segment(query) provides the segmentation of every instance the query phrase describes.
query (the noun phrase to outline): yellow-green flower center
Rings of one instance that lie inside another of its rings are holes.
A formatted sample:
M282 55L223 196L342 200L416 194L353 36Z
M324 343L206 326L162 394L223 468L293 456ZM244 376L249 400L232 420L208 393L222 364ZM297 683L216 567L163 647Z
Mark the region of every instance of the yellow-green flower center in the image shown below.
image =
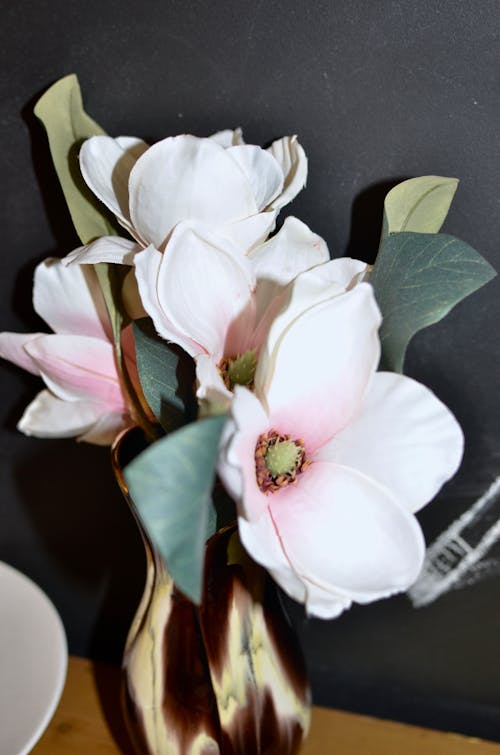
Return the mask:
M305 455L304 442L300 439L292 439L287 435L279 433L272 429L259 436L255 449L255 468L257 485L264 494L274 493L284 487L297 482L298 475L305 471L310 464Z
M273 445L270 445L265 455L265 464L271 475L274 477L281 475L291 474L296 467L297 461L302 449L298 447L294 441L288 440L278 441Z
M253 384L257 362L257 357L255 351L250 350L242 354L222 359L218 366L220 372L226 386L231 390L237 385L243 385L251 388Z

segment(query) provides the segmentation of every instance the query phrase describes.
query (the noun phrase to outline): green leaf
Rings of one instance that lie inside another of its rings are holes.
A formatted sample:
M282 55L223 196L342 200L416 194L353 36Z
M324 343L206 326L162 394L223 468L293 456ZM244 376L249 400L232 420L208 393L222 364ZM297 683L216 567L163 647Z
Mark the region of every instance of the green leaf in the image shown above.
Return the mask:
M124 475L130 494L147 534L162 556L177 587L197 604L201 600L204 553L204 545L208 535L209 516L211 511L211 498L218 448L225 417L220 416L197 421L183 427L153 444L125 468Z
M384 238L370 280L383 317L380 333L382 348L382 368L398 372L402 371L406 348L412 336L420 330L442 319L456 304L492 279L497 274L489 263L468 244L449 235L438 234L397 233Z
M458 185L458 179L436 176L422 176L407 180L394 187L386 196L384 204L384 213L382 239L391 233L402 232L437 233L440 229L447 215Z
M128 324L129 319L123 307L122 298L122 289L124 279L130 269L128 266L106 263L96 263L94 267L105 302L110 320L116 349L120 358L121 356L121 342L120 338L122 329Z
M85 183L80 171L78 160L78 152L83 141L94 135L101 135L105 133L100 126L87 115L83 109L81 93L77 77L73 73L59 80L42 95L34 109L35 114L43 123L47 132L52 159L78 236L84 244L100 236L113 235L117 233L106 213L104 206L96 199Z
M136 349L137 364L139 376L144 394L152 411L164 428L168 430L181 423L186 414L188 399L183 397L180 392L190 388L194 383L194 375L190 376L182 373L187 373L184 354L176 347L169 344L157 335L150 317L134 321L133 327Z

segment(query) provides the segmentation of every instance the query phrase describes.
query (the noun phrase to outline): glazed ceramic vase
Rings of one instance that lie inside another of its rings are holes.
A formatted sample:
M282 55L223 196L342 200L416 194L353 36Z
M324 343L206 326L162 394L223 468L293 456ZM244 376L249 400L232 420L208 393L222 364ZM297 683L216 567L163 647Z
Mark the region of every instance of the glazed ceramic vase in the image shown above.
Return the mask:
M310 716L310 693L302 655L294 634L283 612L277 590L265 570L250 560L241 546L235 524L222 528L206 544L203 596L201 606L196 606L175 588L162 559L144 532L136 513L122 474L122 468L131 458L135 431L126 431L117 439L112 454L115 475L139 526L146 551L147 574L144 592L128 635L123 661L125 716L136 751L142 755L292 755L298 752L308 729Z

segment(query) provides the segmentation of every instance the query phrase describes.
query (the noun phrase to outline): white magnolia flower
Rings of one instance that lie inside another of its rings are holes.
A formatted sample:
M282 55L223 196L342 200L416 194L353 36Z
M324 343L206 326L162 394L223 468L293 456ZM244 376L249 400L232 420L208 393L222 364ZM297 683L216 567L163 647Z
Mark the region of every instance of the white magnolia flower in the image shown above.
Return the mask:
M353 602L366 603L406 589L418 576L424 557L424 539L413 513L426 504L455 472L462 456L463 436L453 415L429 390L406 376L375 371L379 360L380 348L377 331L381 320L370 284L361 282L345 293L321 301L287 322L274 321L257 367L254 392L237 385L222 445L218 472L237 504L241 540L254 559L266 567L289 595L306 604L309 613L325 618L337 616Z
M0 356L43 378L48 389L41 391L25 411L18 427L24 434L50 438L78 436L82 440L101 445L111 444L119 431L131 423L126 399L120 383L109 321L101 291L94 270L90 267L73 266L66 269L59 260L49 259L38 265L35 273L33 298L35 310L53 330L53 334L38 333L26 334L0 332ZM132 353L133 345L130 339L123 347ZM129 359L130 372L134 372L132 355Z
M256 364L270 327L276 332L292 319L319 300L342 293L365 269L365 264L354 260L336 260L330 263L326 243L296 218L288 218L278 234L245 256L240 254L229 242L214 236L201 238L195 227L181 222L171 236L168 255L150 247L137 255L135 271L142 303L160 336L183 347L196 361L199 399L210 406L220 408L230 401L233 384L252 382Z
M280 208L292 200L304 185L307 177L307 159L295 136L278 139L266 150L254 145L243 144L240 132L225 131L208 138L200 138L190 135L169 137L149 147L138 139L126 137L95 136L84 142L80 154L80 164L83 177L94 194L114 213L121 225L129 231L135 241L114 237L104 237L75 251L66 258L66 263L73 261L89 263L106 262L132 264L137 251L150 245L163 252L174 229L180 222L191 222L213 234L217 233L245 251L262 242L274 228L276 216Z

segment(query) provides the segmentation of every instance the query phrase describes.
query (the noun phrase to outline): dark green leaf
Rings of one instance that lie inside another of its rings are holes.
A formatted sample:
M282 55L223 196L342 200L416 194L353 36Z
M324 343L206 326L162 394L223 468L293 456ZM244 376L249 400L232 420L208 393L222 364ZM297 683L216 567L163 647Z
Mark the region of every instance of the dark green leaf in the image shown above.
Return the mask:
M78 152L83 141L91 136L105 134L100 126L87 115L83 109L80 87L76 75L72 74L61 79L48 89L38 101L34 109L35 114L43 123L47 132L53 162L78 236L84 244L100 236L115 235L116 231L104 207L94 196L83 180L78 163Z
M209 533L209 517L212 509L211 500L219 442L225 418L220 416L201 420L187 425L157 441L126 467L124 473L131 497L149 537L161 554L174 581L180 590L197 603L201 600L204 545Z
M422 176L407 180L397 185L387 194L384 204L384 215L382 239L390 233L400 232L438 233L446 217L458 185L458 179L436 176Z
M191 364L186 366L186 360L193 361L178 348L169 344L157 335L150 318L143 318L133 323L138 372L144 394L152 411L164 428L168 430L181 423L189 407L189 397L181 395L181 391L190 391L191 398L194 381L194 374L189 375Z
M384 239L370 279L383 316L383 322L380 333L382 346L382 368L401 372L408 343L416 332L442 319L457 303L492 279L497 274L485 259L466 243L451 236L442 234L396 233Z

